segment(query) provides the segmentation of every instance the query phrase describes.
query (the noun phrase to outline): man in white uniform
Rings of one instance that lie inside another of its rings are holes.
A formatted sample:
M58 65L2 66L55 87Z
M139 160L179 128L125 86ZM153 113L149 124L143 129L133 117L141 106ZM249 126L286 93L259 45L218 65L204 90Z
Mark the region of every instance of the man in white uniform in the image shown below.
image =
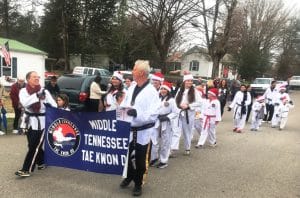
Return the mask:
M277 93L277 90L275 89L276 85L276 81L272 81L271 86L268 88L266 90L263 96L265 97L266 109L266 113L264 118L263 121L266 121L271 122L274 112L274 98Z
M26 87L21 89L19 95L21 105L24 107L26 119L23 120L27 123L21 123L21 125L26 126L27 132L26 132L28 143L28 151L25 158L22 169L14 173L18 176L23 177L29 177L31 172L33 172L36 164L38 165L38 169L45 169L44 160L44 153L42 147L44 137L45 129L45 113L46 109L45 104L48 104L54 107L58 107L55 101L49 92L40 86L39 81L40 78L36 72L32 71L26 74L27 83Z
M149 61L137 60L133 69L133 78L136 84L131 87L128 91L123 101L120 106L129 109L127 112L128 115L133 117L131 124L131 133L129 149L129 157L128 162L127 177L121 182L120 187L125 189L133 179L135 186L133 192L133 196L140 196L142 193L142 185L147 172L148 166L147 157L149 154L149 147L150 137L154 130L155 130L154 126L158 116L160 106L160 102L159 97L157 91L151 84L148 79L150 68Z

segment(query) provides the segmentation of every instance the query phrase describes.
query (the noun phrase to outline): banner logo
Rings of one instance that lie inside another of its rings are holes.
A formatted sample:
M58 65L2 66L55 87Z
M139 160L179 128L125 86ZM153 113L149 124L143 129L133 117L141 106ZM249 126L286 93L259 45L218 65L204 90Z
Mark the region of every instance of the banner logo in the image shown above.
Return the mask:
M52 123L48 129L48 135L47 137L49 146L56 154L64 157L68 157L74 154L78 150L80 142L80 133L77 127L72 122L68 120L63 118L59 118Z

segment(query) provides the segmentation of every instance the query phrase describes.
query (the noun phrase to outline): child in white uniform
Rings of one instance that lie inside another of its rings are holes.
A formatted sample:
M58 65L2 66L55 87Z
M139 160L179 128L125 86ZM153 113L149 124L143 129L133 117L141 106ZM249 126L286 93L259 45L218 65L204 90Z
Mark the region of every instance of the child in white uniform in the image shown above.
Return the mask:
M294 106L294 105L292 101L290 101L285 97L283 97L282 100L282 102L278 109L278 115L277 115L279 119L279 130L280 130L284 129L288 119L288 114L290 109L295 107Z
M212 147L216 146L216 128L217 124L221 121L221 113L220 102L217 97L218 95L218 89L214 88L211 88L208 92L208 97L203 104L202 113L203 122L202 123L202 129L200 137L198 143L195 147L198 148L202 147L205 143L207 139Z
M263 118L264 118L265 109L264 96L258 96L252 106L252 118L251 127L251 131L258 131L258 130Z

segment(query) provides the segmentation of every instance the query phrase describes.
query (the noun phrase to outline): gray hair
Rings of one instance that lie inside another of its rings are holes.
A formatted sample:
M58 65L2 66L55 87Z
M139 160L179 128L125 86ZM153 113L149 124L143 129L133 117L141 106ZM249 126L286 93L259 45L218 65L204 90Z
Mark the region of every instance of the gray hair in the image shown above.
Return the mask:
M140 70L144 71L146 76L148 77L150 72L150 65L148 60L138 60L135 62L135 66L137 66L139 70Z

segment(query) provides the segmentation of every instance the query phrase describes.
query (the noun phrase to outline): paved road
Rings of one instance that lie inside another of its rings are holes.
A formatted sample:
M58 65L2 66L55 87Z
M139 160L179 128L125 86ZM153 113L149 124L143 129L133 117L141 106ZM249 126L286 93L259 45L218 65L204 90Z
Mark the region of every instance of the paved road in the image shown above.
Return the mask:
M291 112L286 130L280 131L271 128L265 123L259 132L250 132L247 124L245 133L241 134L231 133L232 125L231 114L226 111L223 122L217 128L218 144L216 148L206 148L199 150L193 149L190 157L180 155L174 159L170 159L170 164L168 168L163 170L151 167L148 178L148 182L145 186L143 196L156 198L165 197L189 197L193 198L204 197L218 198L223 197L252 197L270 197L287 198L300 197L300 117L298 113L300 109L300 91L291 93L296 106ZM25 136L8 135L0 138L0 197L20 197L25 198L34 197L53 197L57 198L68 197L117 197L131 197L132 186L127 189L119 189L120 177L80 171L55 167L49 167L45 170L36 172L29 178L21 179L14 176L14 172L20 168L26 151L26 140Z

